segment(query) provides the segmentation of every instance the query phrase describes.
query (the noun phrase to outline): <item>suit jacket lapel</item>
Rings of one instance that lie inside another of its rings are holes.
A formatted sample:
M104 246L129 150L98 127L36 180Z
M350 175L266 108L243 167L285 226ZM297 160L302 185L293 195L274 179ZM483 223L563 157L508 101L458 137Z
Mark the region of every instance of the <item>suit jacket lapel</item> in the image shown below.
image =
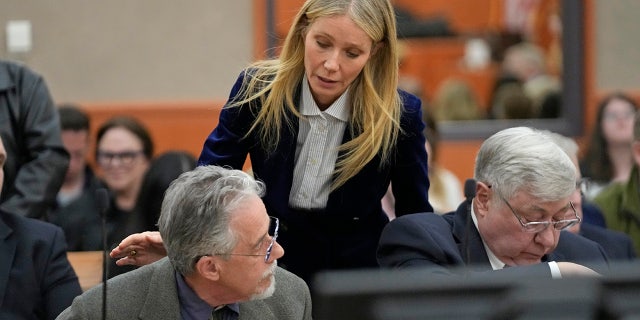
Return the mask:
M293 175L295 163L295 155L297 144L297 139L299 132L299 123L300 119L295 115L285 106L283 106L285 115L285 118L290 120L290 125L283 125L280 129L280 139L278 144L274 153L267 157L271 160L267 161L268 168L264 169L274 172L278 172L285 175L282 179L278 179L275 181L281 181L281 188L270 188L275 189L287 190L287 199L291 190L293 179ZM293 103L298 105L301 101L301 83L294 94Z
M15 252L17 244L15 237L10 237L13 231L0 217L0 288L0 302L4 301L4 297L6 292L10 272L15 256ZM4 306L0 305L0 309Z
M469 208L466 201L461 205L460 205L454 214L450 217L452 225L452 230L458 244L458 248L461 256L466 265L474 269L487 270L487 266L491 270L491 266L481 238L478 231L469 215Z
M140 310L140 319L175 319L180 318L180 309L174 270L169 261L168 258L164 258L160 267L155 271L150 280L149 292L145 301Z

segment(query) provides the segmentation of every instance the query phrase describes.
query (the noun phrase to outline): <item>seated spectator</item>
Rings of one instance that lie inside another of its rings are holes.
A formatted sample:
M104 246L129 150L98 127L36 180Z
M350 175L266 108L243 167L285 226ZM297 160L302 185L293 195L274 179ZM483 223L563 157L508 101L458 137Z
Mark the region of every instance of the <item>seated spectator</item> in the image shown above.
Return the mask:
M618 182L611 184L602 190L593 200L596 205L601 209L604 214L608 228L626 233L633 239L636 251L636 254L640 254L640 147L640 112L635 113L635 119L633 127L633 141L631 148L633 155L634 164L628 179L622 182Z
M590 191L586 195L588 199L593 199L604 187L613 182L624 182L628 180L633 166L633 158L631 145L634 138L633 126L634 116L638 106L634 100L622 93L614 93L605 97L599 104L596 119L596 124L593 129L584 155L581 160L581 170L585 177L589 177L591 184Z
M123 116L116 116L105 122L97 131L96 144L96 161L101 173L101 177L110 192L111 202L106 214L107 230L107 246L116 246L127 234L144 231L151 227L147 225L147 218L137 207L144 178L151 163L154 148L151 136L145 127L135 118ZM108 271L110 277L129 270L132 268L117 268L113 265Z
M70 155L70 163L62 185L57 196L57 206L49 217L49 221L61 227L65 233L69 251L88 251L101 249L101 234L95 231L100 229L100 213L96 203L96 190L105 187L94 174L87 162L87 158L90 147L90 121L88 115L76 105L65 104L58 107L62 132L62 140L66 150Z
M437 122L446 121L473 120L484 118L484 115L481 111L480 106L474 93L469 84L462 80L454 79L447 79L439 87L434 96L433 102L434 114Z
M279 222L277 218L268 216L261 198L264 192L264 185L243 172L214 166L200 166L194 170L183 174L173 182L167 191L158 223L168 257L147 266L109 280L107 300L109 306L107 319L134 318L165 319L311 319L311 299L308 287L302 279L289 272L277 267L277 260L283 256L284 250L277 241ZM58 319L100 318L103 288L99 286L86 292L73 302L72 306L63 312ZM125 250L134 259L138 254L134 246Z
M61 311L68 307L76 296L82 293L78 279L66 256L66 244L62 230L54 225L2 210L0 216L0 319L55 319ZM0 190L4 182L4 172L2 168L6 162L8 155L0 137Z
M526 42L522 42L509 47L505 52L502 64L503 72L515 76L523 86L524 93L532 102L533 108L536 115L540 113L542 103L547 95L551 93L561 91L561 86L560 81L556 76L549 74L546 63L544 54L541 48L533 43Z
M153 159L147 172L144 178L140 193L138 207L140 211L147 219L146 225L148 226L148 230L157 230L156 224L160 215L161 207L165 192L172 181L176 179L181 174L196 168L197 159L188 152L178 151L170 151L159 155Z
M571 159L575 165L578 181L576 188L571 197L571 201L575 205L578 215L582 221L567 229L568 231L585 237L601 245L605 251L609 259L613 261L627 261L635 259L636 255L633 243L630 237L622 232L606 229L602 227L593 225L585 222L583 213L589 212L602 216L602 213L594 206L586 211L582 209L588 205L581 192L580 181L582 181L578 163L578 146L576 142L570 138L564 136L553 132L544 131Z
M575 274L594 274L608 270L608 260L601 246L592 241L571 233L562 231L578 223L580 219L574 205L570 200L576 185L576 169L570 158L544 134L534 129L523 127L516 127L503 130L491 136L483 143L476 158L474 177L476 181L475 196L462 203L456 211L443 215L431 213L417 213L399 217L391 221L383 230L377 254L380 265L384 267L421 267L433 270L434 275L454 275L465 265L464 271L482 272L493 271L532 276L563 277Z
M493 84L491 89L488 109L487 119L496 119L502 117L500 107L504 98L505 93L516 89L502 89L508 87L516 87L523 92L522 86L522 82L516 76L504 71L497 76Z
M603 228L607 228L603 213L592 201L587 200L584 196L584 192L582 192L583 199L583 203L582 207L583 215L581 223L589 224ZM584 184L587 180L583 178L582 180L577 183Z
M495 99L491 108L494 119L530 119L536 117L536 113L533 107L533 104L531 100L525 93L521 84L515 83L514 83L501 86L496 93Z

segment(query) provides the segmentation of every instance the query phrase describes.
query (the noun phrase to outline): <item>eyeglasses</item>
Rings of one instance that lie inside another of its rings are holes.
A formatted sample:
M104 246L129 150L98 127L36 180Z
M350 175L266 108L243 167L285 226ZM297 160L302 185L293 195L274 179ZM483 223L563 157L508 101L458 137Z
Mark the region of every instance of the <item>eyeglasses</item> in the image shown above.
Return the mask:
M629 111L625 112L605 112L603 115L603 120L612 122L620 120L631 120L635 117L635 112L633 111Z
M267 262L269 261L272 251L274 245L276 241L278 236L279 224L279 219L275 217L270 216L270 223L268 233L269 237L271 238L265 254L250 254L228 253L220 253L208 254L202 255L196 258L196 262L199 259L204 256L221 255L244 256L264 257L264 261Z
M574 219L570 219L555 221L540 221L524 222L523 218L517 214L513 208L508 202L507 200L501 197L501 198L509 208L514 215L517 219L525 232L533 233L537 233L545 230L548 226L552 224L555 229L560 231L571 227L581 222L581 220L577 213L573 202L570 202L570 206L573 211L575 217Z
M117 153L113 152L108 152L98 151L97 156L97 161L99 165L104 166L110 165L114 164L114 160L118 160L119 163L126 166L131 165L137 157L143 153L143 151L140 150L136 151L126 151Z

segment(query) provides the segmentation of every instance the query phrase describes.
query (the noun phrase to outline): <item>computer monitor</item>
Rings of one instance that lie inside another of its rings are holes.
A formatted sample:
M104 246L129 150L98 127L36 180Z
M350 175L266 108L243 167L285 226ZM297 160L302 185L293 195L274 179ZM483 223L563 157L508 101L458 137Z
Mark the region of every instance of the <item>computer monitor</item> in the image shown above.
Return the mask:
M633 263L633 267L617 268L615 272L599 277L570 277L563 279L514 277L492 272L482 274L470 273L466 276L437 276L425 269L412 269L394 270L386 269L339 271L324 272L317 275L313 284L314 320L344 320L349 319L372 320L421 319L622 319L632 315L640 315L640 265Z
M608 319L640 319L640 260L624 263L616 263L612 265L609 271L601 279L601 312Z

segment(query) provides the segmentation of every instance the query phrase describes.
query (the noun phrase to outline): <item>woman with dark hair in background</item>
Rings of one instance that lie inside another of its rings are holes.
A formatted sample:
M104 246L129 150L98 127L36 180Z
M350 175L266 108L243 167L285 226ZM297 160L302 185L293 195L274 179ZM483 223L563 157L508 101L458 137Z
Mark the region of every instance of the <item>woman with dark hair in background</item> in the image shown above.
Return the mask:
M106 214L107 226L107 246L113 247L129 234L150 229L145 213L137 207L144 178L150 165L154 150L153 142L150 134L143 124L134 118L126 116L117 116L108 120L98 129L96 139L96 161L100 176L107 187L110 195L110 205ZM125 268L116 267L113 264L109 271L109 277L131 270L131 267Z
M623 93L618 92L607 96L599 103L596 121L585 153L580 162L581 171L585 177L589 178L591 183L588 192L584 195L589 199L593 199L601 189L610 183L627 181L633 166L633 162L631 145L633 140L633 126L634 116L638 106L634 100Z

